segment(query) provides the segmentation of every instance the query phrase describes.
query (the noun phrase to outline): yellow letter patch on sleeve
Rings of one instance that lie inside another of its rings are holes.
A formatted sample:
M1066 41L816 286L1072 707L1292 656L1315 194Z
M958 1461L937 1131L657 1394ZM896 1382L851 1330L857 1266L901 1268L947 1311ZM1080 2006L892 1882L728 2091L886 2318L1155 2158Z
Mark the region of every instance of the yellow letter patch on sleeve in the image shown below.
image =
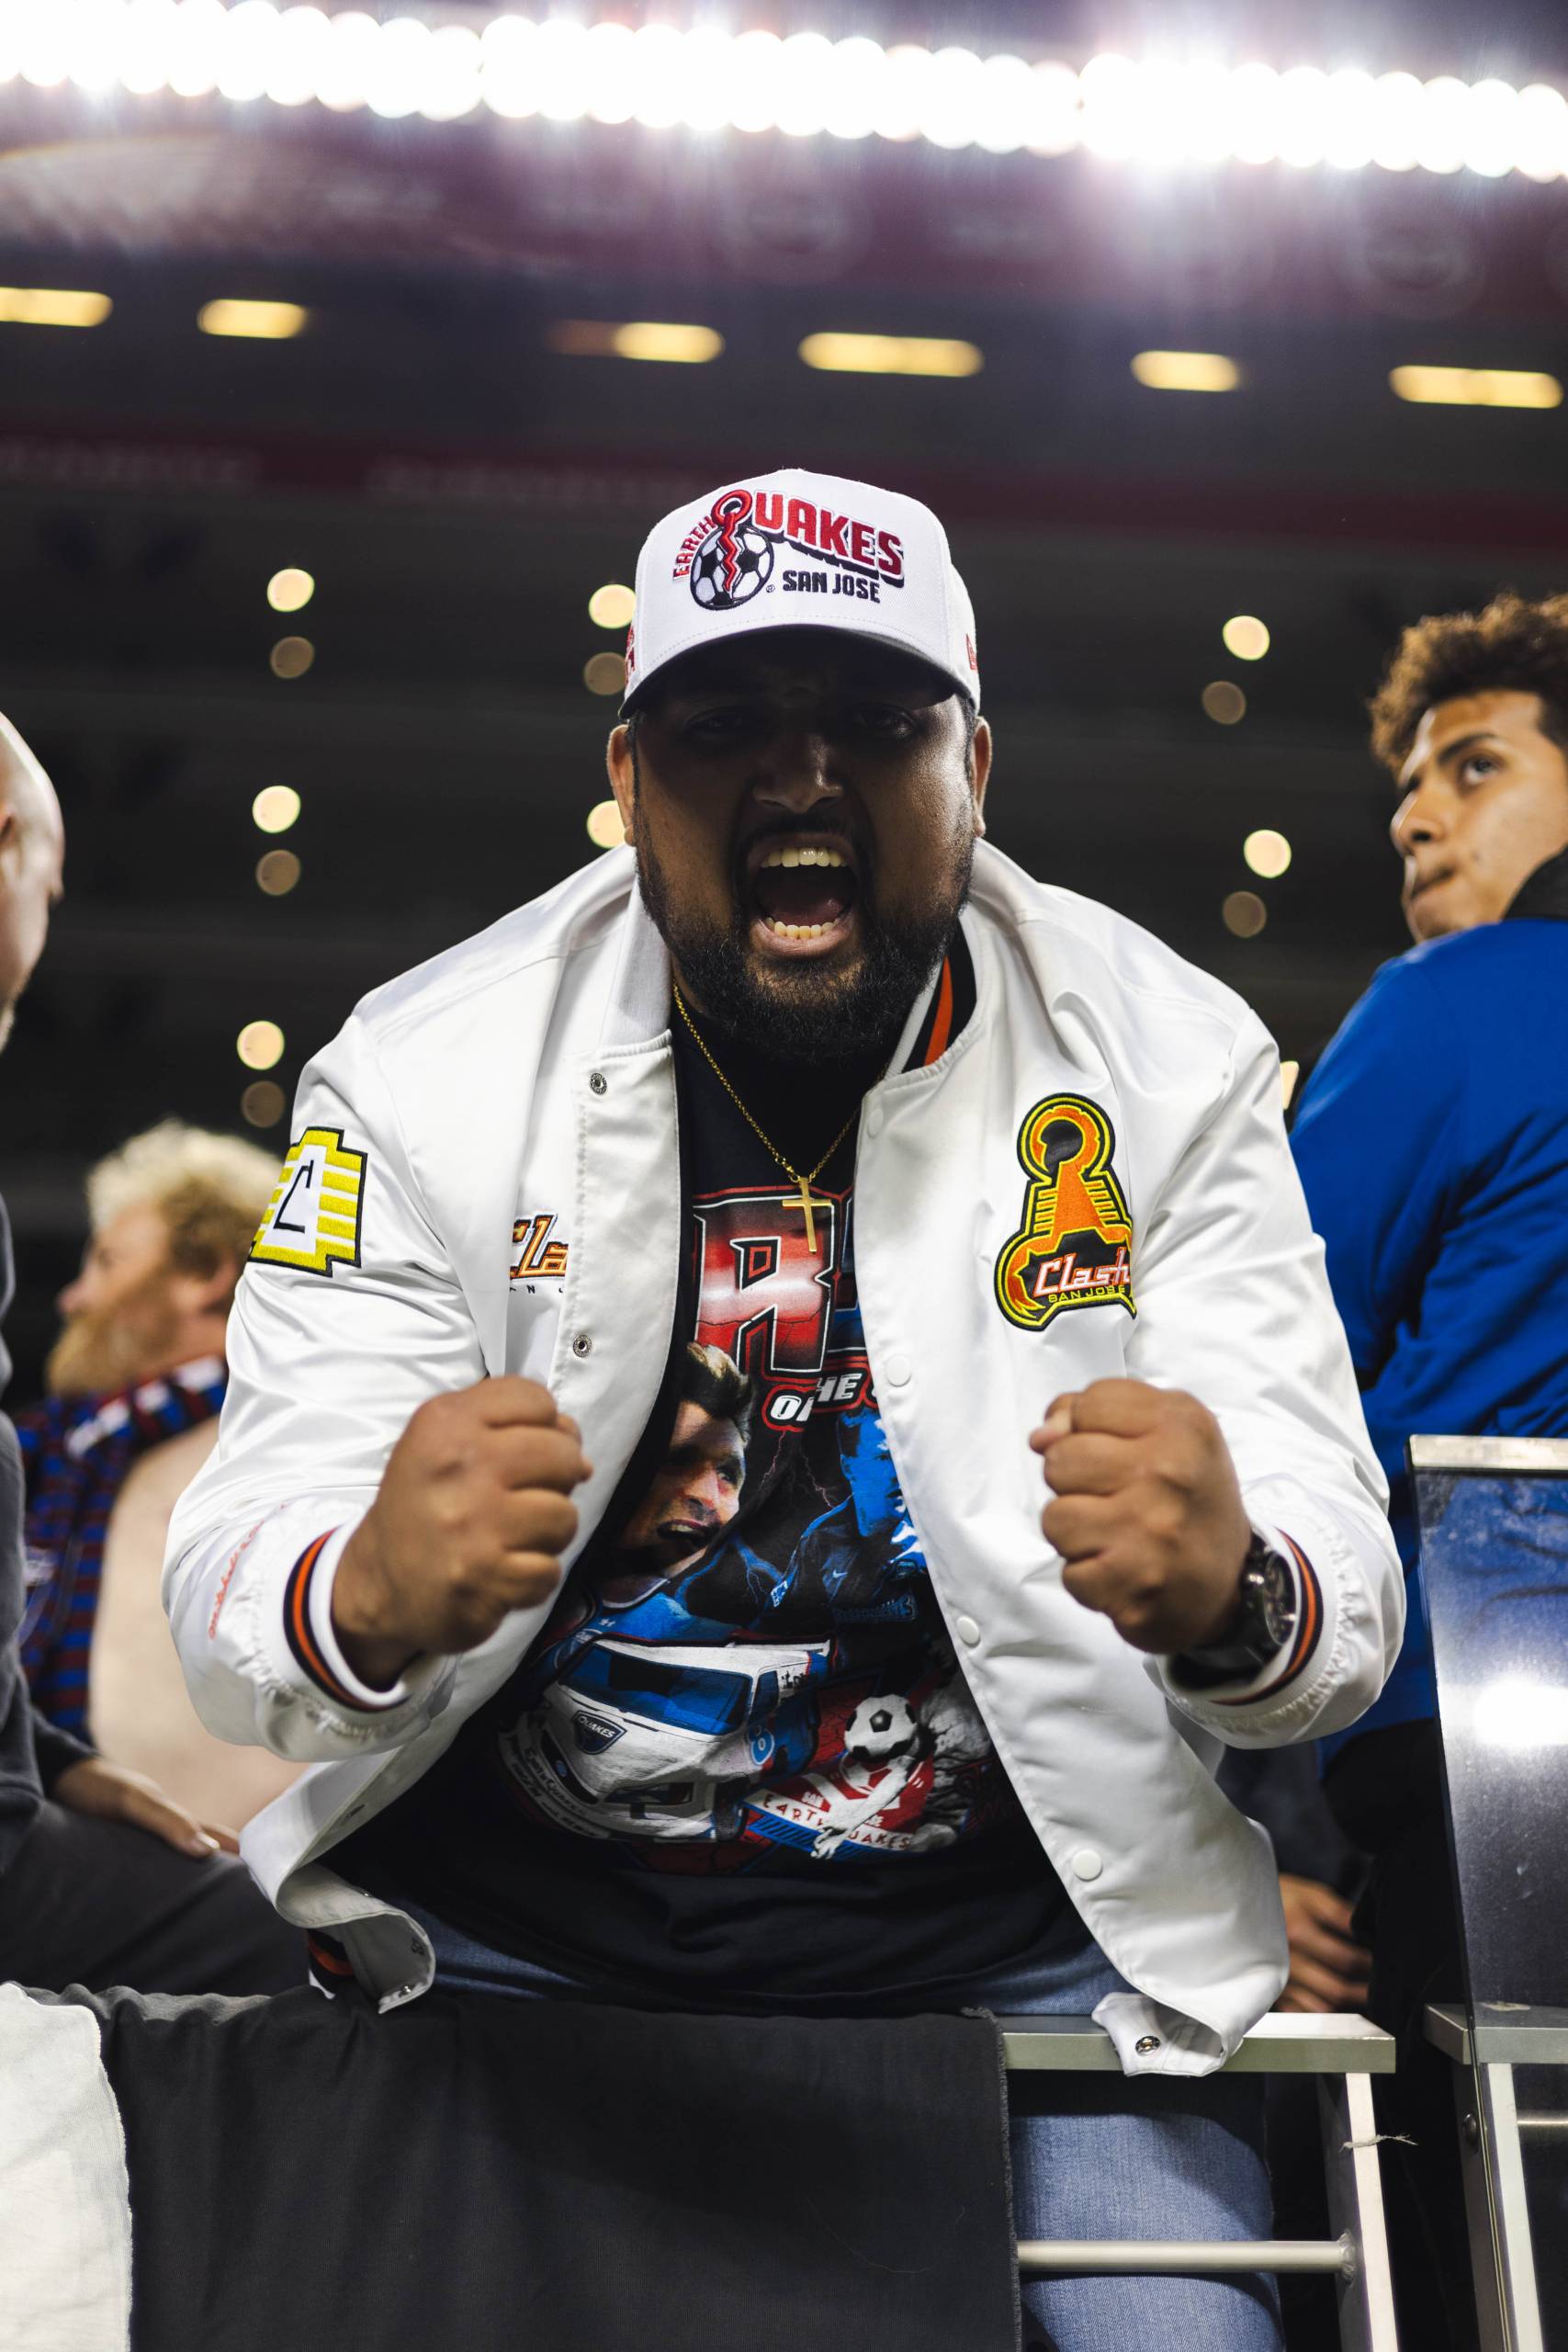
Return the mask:
M310 1126L291 1147L250 1252L252 1261L330 1276L338 1263L359 1264L366 1154L345 1147L342 1131Z

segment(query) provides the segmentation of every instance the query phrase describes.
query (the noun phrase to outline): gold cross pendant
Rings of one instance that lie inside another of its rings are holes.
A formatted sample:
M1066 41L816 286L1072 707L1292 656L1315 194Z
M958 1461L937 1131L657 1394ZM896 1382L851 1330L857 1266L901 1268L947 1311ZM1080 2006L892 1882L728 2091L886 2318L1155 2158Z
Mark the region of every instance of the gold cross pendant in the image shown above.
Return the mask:
M784 1194L782 1204L787 1207L798 1207L804 1214L806 1224L806 1237L808 1249L815 1250L817 1246L814 1209L830 1209L831 1204L825 1199L814 1198L809 1192L807 1180L802 1176L798 1181L798 1193Z

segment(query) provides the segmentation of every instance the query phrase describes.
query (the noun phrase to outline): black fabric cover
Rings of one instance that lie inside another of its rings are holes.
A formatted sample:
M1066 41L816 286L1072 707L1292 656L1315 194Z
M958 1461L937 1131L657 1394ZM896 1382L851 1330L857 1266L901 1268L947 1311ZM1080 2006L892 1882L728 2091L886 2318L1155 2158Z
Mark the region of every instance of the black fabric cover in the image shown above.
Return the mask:
M312 1989L251 2002L73 1991L63 1997L94 2009L126 2134L134 2229L132 2352L275 2352L278 2343L347 2346L363 2352L791 2352L823 2345L874 2352L1015 2352L1019 2324L1001 2046L992 2021L975 2016L870 2021L655 2015L615 2007L435 1993L383 2018L352 1996L330 2002Z

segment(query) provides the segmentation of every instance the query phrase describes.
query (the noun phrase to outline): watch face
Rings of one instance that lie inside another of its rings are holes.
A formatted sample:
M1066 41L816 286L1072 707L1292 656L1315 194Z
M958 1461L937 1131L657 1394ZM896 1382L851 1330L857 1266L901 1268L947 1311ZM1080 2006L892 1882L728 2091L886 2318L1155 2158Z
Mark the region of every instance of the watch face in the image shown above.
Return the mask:
M1247 1581L1260 1628L1273 1645L1282 1645L1291 1629L1292 1617L1291 1578L1283 1562L1271 1553L1249 1571Z

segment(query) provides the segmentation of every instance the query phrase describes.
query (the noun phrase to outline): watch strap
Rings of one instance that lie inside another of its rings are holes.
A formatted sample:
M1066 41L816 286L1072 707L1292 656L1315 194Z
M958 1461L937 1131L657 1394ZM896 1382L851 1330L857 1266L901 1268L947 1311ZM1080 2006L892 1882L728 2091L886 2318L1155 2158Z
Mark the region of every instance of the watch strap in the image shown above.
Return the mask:
M1239 1574L1236 1610L1221 1640L1180 1654L1171 1664L1177 1679L1188 1688L1201 1689L1253 1679L1292 1648L1302 1623L1303 1595L1295 1558L1284 1554L1256 1530Z

